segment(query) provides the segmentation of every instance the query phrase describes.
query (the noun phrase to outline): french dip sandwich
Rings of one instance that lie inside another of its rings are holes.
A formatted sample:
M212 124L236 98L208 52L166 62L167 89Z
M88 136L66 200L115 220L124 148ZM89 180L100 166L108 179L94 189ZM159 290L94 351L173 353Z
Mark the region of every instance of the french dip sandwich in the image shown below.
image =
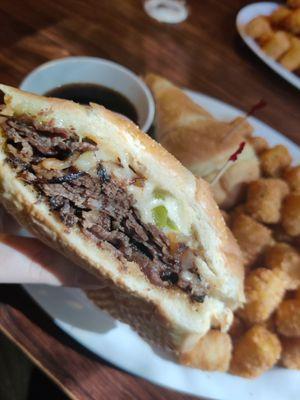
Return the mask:
M178 354L190 351L200 338L213 328L226 331L231 323L233 310L243 303L243 276L240 251L224 222L207 183L196 178L165 150L129 121L97 105L84 106L68 101L34 95L0 84L1 101L0 148L0 199L5 208L26 228L41 240L99 278L99 289L86 293L97 305L115 317L129 324L143 337Z
M222 121L216 119L202 107L194 102L184 91L163 77L153 74L147 74L145 80L151 90L156 102L156 138L160 143L197 177L201 177L207 181L212 182L232 154L236 152L241 142L246 142L245 147L236 162L232 164L222 176L211 186L215 199L220 207L224 209L230 208L238 202L243 194L245 184L259 178L259 161L252 146L247 139L252 131L252 127L240 117L230 122Z

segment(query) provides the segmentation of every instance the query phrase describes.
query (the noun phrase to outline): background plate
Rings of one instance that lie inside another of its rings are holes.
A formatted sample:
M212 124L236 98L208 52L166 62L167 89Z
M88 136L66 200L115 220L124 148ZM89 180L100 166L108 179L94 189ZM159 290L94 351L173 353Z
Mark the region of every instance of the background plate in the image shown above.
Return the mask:
M277 400L294 400L299 397L300 379L300 372L279 368L275 368L256 380L248 380L223 373L209 373L181 366L172 361L169 357L152 347L140 338L129 326L114 320L93 305L86 297L83 292L77 289L59 288L34 285L25 285L26 290L35 300L53 319L60 328L84 346L107 361L129 372L149 380L157 384L177 390L204 397L221 400L264 400L268 399ZM271 145L281 143L288 147L296 163L300 163L300 148L288 139L265 124L254 118L249 119L255 129L255 133L266 138ZM193 100L200 104L218 118L230 120L242 114L239 110L207 96L188 91Z
M300 89L300 78L295 74L289 71L280 64L265 54L254 40L245 33L245 25L249 22L254 18L260 15L269 15L281 4L269 2L262 2L248 5L241 9L238 14L236 20L236 26L238 31L240 35L244 41L260 59L261 59L271 68L289 82L297 88Z

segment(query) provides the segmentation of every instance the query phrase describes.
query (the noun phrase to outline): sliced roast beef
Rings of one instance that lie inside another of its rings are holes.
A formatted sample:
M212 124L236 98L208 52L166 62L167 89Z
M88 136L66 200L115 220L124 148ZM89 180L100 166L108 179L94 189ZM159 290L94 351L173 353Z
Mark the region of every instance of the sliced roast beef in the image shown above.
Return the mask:
M28 124L27 122L19 121L15 119L7 119L2 125L7 135L8 139L16 145L19 143L25 148L28 150L30 145L33 153L46 157L51 157L64 158L76 151L82 152L95 149L95 145L90 142L79 141L79 139L74 133L71 137L67 134L62 135L62 130L46 131L39 131L33 126ZM28 154L27 161L31 163L33 154Z
M7 143L6 147L8 158L12 165L16 167L20 178L36 187L40 194L46 197L51 208L68 228L78 226L84 234L101 246L104 242L113 248L119 258L125 257L129 261L135 261L144 273L153 284L164 287L175 286L188 293L194 300L203 302L207 289L196 271L191 250L184 243L178 244L172 250L168 237L154 225L143 223L132 196L128 193L124 184L111 175L100 162L96 176L92 176L85 172L77 171L69 161L84 151L96 150L96 145L90 141L81 141L74 133L50 127L46 128L30 122L25 118L20 119L12 118L5 121L2 126L7 136ZM43 160L54 157L59 160L67 160L67 167L62 169L46 169Z

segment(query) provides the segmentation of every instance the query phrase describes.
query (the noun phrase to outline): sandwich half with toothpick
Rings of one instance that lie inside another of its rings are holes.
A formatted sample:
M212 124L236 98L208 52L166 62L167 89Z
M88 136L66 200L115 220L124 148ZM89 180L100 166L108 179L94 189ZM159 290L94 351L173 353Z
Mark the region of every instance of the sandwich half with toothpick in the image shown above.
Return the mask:
M254 150L246 138L252 133L252 128L247 122L245 118L240 117L230 122L216 120L211 114L202 107L192 101L188 95L182 90L164 78L153 74L148 74L145 79L153 94L156 104L156 139L185 166L197 176L203 178L211 184L214 196L218 204L225 209L234 206L242 194L245 184L259 177L259 162ZM242 142L245 142L245 147L236 162L232 163L220 179L215 179L229 158L239 147Z

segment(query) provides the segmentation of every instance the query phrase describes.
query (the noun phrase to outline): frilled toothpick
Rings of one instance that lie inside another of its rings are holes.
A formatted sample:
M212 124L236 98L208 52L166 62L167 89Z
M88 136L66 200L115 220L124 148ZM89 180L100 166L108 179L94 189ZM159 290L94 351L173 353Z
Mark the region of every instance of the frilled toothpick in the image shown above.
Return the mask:
M243 151L246 144L246 142L244 141L240 143L238 148L229 158L217 174L214 178L210 183L212 185L213 185L220 180L220 179L223 175L231 166L237 160L239 156L242 152Z
M212 185L216 184L225 173L232 165L237 160L239 156L243 151L246 144L245 140L239 144L239 145L238 149L231 155L217 174L210 183ZM233 127L228 133L226 137L226 138L233 133L236 129L240 127L244 121L246 121L249 116L251 116L257 111L262 108L266 106L266 102L263 100L261 100L253 106L244 116L241 120L240 123Z

